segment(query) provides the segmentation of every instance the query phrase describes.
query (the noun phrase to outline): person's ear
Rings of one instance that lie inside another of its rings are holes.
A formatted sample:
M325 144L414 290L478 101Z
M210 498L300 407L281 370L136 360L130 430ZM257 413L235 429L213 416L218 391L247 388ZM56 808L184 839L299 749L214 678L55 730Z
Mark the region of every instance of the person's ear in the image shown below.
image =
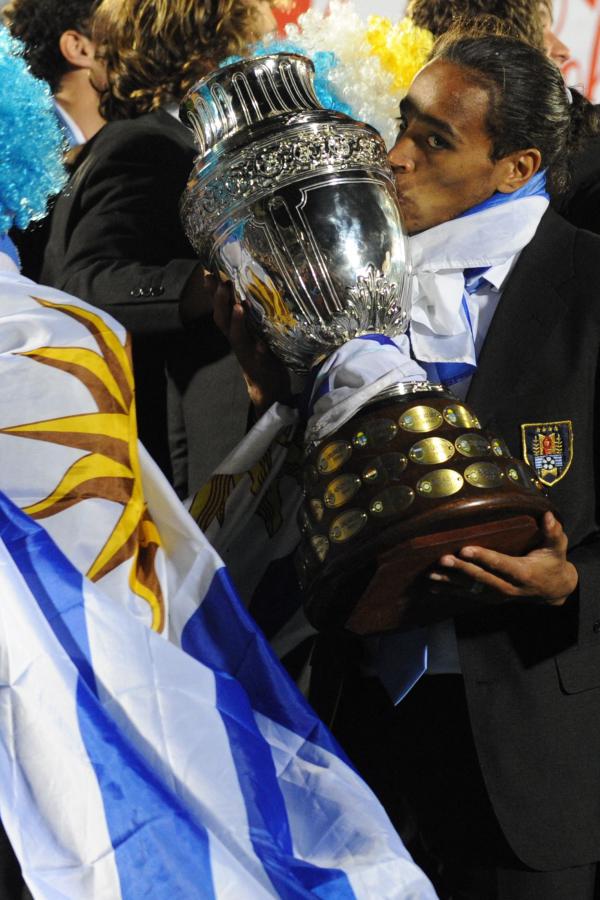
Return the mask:
M59 40L59 48L63 56L72 68L89 68L93 62L95 53L95 46L91 39L75 30L71 29L62 33Z
M541 152L536 148L530 148L526 150L517 151L499 161L500 169L500 181L497 187L498 191L504 193L512 193L524 186L540 169L542 160Z

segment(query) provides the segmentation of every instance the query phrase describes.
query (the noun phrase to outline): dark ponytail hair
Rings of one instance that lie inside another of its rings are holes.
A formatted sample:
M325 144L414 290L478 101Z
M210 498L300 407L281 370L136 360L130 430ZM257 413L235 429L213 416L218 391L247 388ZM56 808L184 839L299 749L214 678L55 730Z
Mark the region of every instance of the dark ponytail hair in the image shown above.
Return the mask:
M489 33L489 21L483 34L474 24L468 32L462 26L439 39L433 50L432 59L441 59L469 69L474 82L487 92L489 99L486 127L492 142L492 159L496 161L516 151L534 147L541 152L542 168L546 169L549 192L554 195L564 193L569 186L572 160L590 137L600 133L600 112L577 91L567 91L559 69L543 52L506 33Z

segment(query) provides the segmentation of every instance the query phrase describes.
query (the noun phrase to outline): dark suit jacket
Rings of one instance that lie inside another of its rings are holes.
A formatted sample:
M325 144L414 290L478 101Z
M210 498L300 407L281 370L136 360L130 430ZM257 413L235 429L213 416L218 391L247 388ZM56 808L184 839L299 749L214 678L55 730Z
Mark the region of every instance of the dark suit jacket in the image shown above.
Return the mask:
M204 479L244 433L247 401L240 373L225 340L208 317L184 329L179 318L179 300L198 262L179 221L179 203L196 153L191 133L168 113L159 110L135 119L107 124L81 151L75 172L56 204L40 280L69 292L114 315L131 332L140 437L164 471L173 473L175 485L181 495L198 488Z
M600 301L600 238L585 231L576 230L550 209L510 275L485 342L467 399L485 426L505 437L515 456L522 456L520 424L571 420L574 431L573 459L569 471L549 492L561 515L570 544L569 557L580 572L578 592L562 609L546 607L527 600L456 618L459 651L474 735L490 797L506 836L518 856L533 869L549 870L579 865L600 859L600 539L599 516L600 484Z
M572 183L566 195L556 200L555 207L569 222L579 228L584 228L598 234L600 230L600 135L590 140L586 147L574 158L572 166L573 170Z

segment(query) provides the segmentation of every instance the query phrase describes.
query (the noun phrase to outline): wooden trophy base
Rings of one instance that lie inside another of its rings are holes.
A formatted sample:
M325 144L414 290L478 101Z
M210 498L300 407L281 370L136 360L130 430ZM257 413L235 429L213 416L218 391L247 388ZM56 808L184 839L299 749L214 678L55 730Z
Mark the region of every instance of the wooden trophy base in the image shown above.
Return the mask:
M381 554L377 560L375 573L354 608L346 623L346 628L357 634L362 635L409 627L413 625L426 624L427 619L442 619L481 604L479 595L462 594L458 608L456 599L449 595L433 597L430 602L422 595L417 601L411 594L411 586L445 554L457 554L463 546L473 545L495 550L509 555L522 556L539 544L540 534L536 521L532 516L522 515L498 521L412 538Z
M423 516L415 532L411 522L398 524L379 534L375 542L355 548L355 553L322 570L309 589L305 601L306 617L320 630L345 628L356 634L365 635L426 625L499 601L499 594L489 590L473 591L450 587L429 580L428 573L445 553L457 555L465 545L480 546L513 556L522 556L541 544L542 534L539 524L544 512L551 507L546 498L535 497L514 514L500 506L491 519L481 509L479 521L473 521L473 512L468 503L454 511L453 521ZM501 504L506 499L498 496L497 502Z

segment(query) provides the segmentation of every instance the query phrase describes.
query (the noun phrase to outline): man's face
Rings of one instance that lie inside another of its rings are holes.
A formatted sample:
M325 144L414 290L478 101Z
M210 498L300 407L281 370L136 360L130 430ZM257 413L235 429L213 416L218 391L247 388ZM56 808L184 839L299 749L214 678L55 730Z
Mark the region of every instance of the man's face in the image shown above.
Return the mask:
M571 55L569 47L563 42L560 39L553 29L554 28L551 5L543 1L539 6L540 17L543 25L543 30L544 48L547 56L561 69L568 61Z
M490 197L503 182L507 164L502 160L495 162L491 160L492 144L484 126L489 100L485 90L475 84L468 71L459 66L444 60L435 60L421 70L412 83L408 94L400 104L400 121L397 141L388 156L395 175L400 204L408 234L414 234L454 218L464 211Z

